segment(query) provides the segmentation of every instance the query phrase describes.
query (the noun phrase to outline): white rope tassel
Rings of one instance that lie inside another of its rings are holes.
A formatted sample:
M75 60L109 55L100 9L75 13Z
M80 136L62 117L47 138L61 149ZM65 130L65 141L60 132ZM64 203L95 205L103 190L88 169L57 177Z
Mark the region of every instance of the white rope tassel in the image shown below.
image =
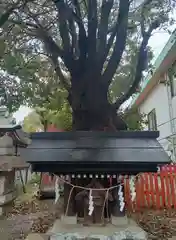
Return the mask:
M161 170L159 166L157 166L157 171L159 174Z
M89 214L88 212L89 216L91 216L94 210L93 202L92 189L90 189L89 196Z
M55 183L55 204L56 204L60 197L60 193L59 184L59 178L57 175Z
M130 177L130 183L129 181L130 186L131 200L134 201L136 197L135 184L135 177L133 176Z
M122 189L122 185L120 185L119 188L118 193L120 204L120 212L123 212L125 205L123 193Z

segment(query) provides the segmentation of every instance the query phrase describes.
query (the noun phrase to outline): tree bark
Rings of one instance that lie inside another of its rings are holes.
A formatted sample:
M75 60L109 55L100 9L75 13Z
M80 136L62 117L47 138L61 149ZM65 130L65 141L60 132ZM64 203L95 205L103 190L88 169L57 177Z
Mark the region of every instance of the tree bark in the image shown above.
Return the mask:
M81 80L77 79L72 79L72 85L71 90L69 94L68 100L72 110L73 123L72 124L73 130L83 131L98 130L102 131L105 130L113 131L118 130L126 130L127 126L124 122L118 115L116 109L109 103L108 98L108 91L107 87L103 85L102 81L97 78L93 77L89 73L89 75L85 74L86 78L82 78Z

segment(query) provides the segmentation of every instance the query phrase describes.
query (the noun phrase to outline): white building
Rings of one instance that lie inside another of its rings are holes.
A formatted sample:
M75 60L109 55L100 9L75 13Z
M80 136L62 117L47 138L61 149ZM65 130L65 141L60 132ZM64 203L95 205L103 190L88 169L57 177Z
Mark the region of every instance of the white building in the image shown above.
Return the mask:
M132 107L137 107L140 113L145 114L148 121L148 126L144 126L150 130L157 130L160 132L160 136L158 139L164 148L169 154L173 153L172 158L176 157L176 95L176 28L169 40L161 52L154 65L154 69L148 75L143 83L141 91L139 94L137 94L133 100Z

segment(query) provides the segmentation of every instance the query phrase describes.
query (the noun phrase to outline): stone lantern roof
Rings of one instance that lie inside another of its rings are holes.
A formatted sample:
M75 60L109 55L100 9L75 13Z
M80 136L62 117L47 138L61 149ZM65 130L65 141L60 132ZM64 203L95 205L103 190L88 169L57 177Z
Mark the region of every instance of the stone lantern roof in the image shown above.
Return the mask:
M30 143L27 134L26 134L22 131L22 127L20 125L16 125L14 119L8 113L6 108L4 107L0 107L0 171L9 171L15 169L23 169L29 167L29 164L28 164L20 157L18 153L18 149L22 147L26 147Z

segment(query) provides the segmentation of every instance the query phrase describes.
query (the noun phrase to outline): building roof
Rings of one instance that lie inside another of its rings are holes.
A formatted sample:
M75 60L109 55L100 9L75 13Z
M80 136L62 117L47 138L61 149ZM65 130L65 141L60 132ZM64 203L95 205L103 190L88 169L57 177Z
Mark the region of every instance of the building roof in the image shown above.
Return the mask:
M141 92L136 94L133 100L131 105L134 106L139 106L145 99L156 84L158 84L159 80L163 77L165 73L171 65L176 59L176 29L175 29L170 37L168 41L156 60L153 67L153 73L148 73L143 83L141 88Z
M165 164L169 162L168 156L156 139L160 134L157 132L150 132L146 131L142 132L133 131L133 132L128 131L126 132L115 132L111 133L105 132L52 132L34 133L31 136L32 140L32 144L25 149L21 149L21 156L25 158L27 162L31 163L34 171L55 172L64 174L77 173L103 173L116 174L118 173L125 174L150 171L156 171L156 166L159 164Z

